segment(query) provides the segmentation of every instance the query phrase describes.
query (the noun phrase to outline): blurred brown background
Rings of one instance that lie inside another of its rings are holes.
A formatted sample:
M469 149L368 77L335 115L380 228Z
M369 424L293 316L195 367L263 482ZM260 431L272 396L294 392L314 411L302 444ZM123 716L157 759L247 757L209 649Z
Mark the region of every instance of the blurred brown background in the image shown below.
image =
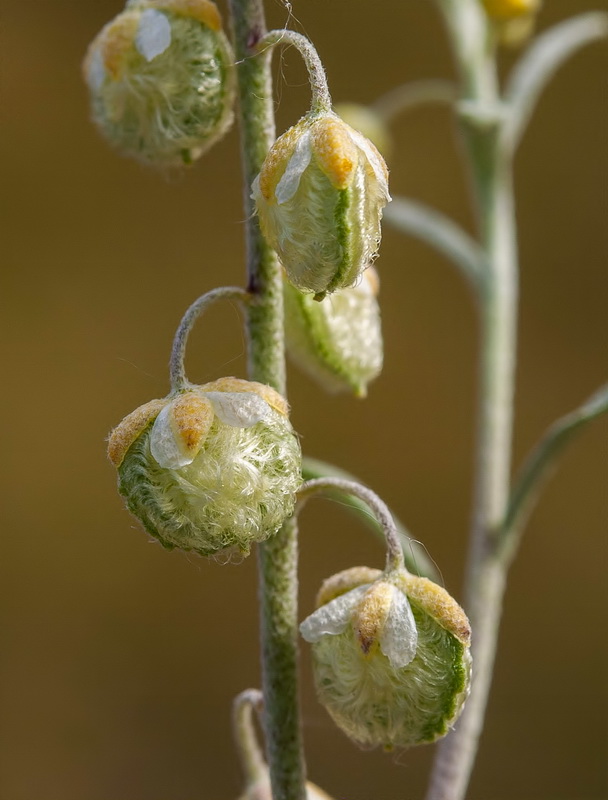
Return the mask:
M242 282L243 264L238 148L235 130L184 177L165 179L113 154L88 122L88 100L79 72L86 44L121 7L119 2L44 1L36 3L3 2L1 23L3 183L3 503L0 800L235 800L242 785L229 728L230 700L245 687L259 685L255 561L223 567L152 545L121 505L103 443L109 429L135 406L168 392L167 361L173 330L189 302L213 286ZM489 717L470 794L471 800L598 800L607 796L606 563L606 422L589 429L573 444L535 513L511 576ZM306 452L348 468L380 492L430 550L452 592L459 597L470 499L475 387L476 319L468 289L449 265L426 246L386 229L380 259L387 366L365 402L328 396L293 369L288 376L294 420ZM566 66L544 96L517 160L517 190L523 270L515 454L517 464L551 420L571 409L605 379L608 276L606 269L606 50L594 44ZM313 39L326 65L334 99L367 102L404 80L449 75L453 70L440 21L431 2L294 2L301 29ZM333 725L314 697L304 652L303 703L310 776L339 800L416 800L422 797L433 748L392 755L358 752ZM399 120L394 129L399 156L392 161L392 191L432 203L471 229L471 218L449 114L429 107ZM374 538L333 503L316 501L302 519L301 615L308 613L322 578L353 564L381 565L384 553ZM244 372L244 342L235 308L214 308L194 334L189 355L190 375L201 381ZM303 69L293 49L277 60L282 77L277 87L279 131L305 112L308 96ZM539 21L542 29L575 12L598 7L592 0L550 0ZM287 13L279 0L269 0L269 24L283 26Z

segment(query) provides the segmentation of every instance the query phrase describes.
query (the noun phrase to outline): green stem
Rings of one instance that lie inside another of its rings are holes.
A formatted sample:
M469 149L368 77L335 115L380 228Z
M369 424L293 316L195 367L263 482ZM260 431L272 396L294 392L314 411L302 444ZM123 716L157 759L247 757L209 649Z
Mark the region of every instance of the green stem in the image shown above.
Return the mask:
M476 756L491 684L506 577L507 565L500 557L497 546L499 530L509 499L516 347L518 286L515 223L512 190L511 163L501 143L501 119L493 114L499 105L494 56L490 50L461 66L466 94L462 104L461 129L467 152L479 221L481 243L486 255L488 269L482 301L478 439L476 461L476 485L465 591L465 606L472 626L474 675L471 694L454 732L439 744L427 800L462 800L465 796ZM455 49L460 60L467 51L462 39L467 33L452 26L452 36L460 37Z
M244 216L247 221L247 252L248 290L254 296L248 308L249 378L268 384L285 395L285 370L282 277L278 259L261 234L251 199L251 186L275 137L269 53L256 54L256 47L267 31L262 0L229 0L232 20L237 67L244 181L243 186ZM297 674L297 531L294 523L288 522L277 535L259 547L259 567L261 619L261 637L265 731L274 800L305 800L305 770L300 725Z

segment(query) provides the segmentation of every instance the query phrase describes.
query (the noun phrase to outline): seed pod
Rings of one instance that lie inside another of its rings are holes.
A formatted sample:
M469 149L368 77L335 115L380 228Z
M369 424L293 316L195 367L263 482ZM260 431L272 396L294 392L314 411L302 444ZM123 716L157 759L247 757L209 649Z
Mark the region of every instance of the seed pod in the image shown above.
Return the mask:
M253 542L260 542L273 535L293 511L296 492L301 482L301 459L299 445L287 417L287 404L283 397L267 386L234 378L224 378L144 405L125 418L109 437L108 456L118 469L120 493L125 497L128 508L142 523L145 529L168 549L176 547L203 555L248 553Z
M381 371L383 359L383 347L379 306L376 298L379 284L377 274L373 267L365 271L358 285L337 291L320 302L316 302L311 295L302 293L285 278L284 285L286 342L289 355L300 367L330 392L349 391L360 397L367 395L367 386Z
M225 133L232 123L235 92L234 57L229 43L221 28L221 17L215 4L209 0L131 0L124 11L102 29L90 46L84 64L84 74L91 93L93 119L109 142L123 152L143 162L163 167L181 166L193 162Z
M372 143L331 112L319 114L311 112L279 138L270 150L259 175L254 181L253 190L262 230L270 245L276 250L290 281L302 291L313 292L319 300L327 293L352 285L375 258L381 237L380 224L382 209L390 199L388 192L388 172L382 157Z
M318 609L299 626L303 637L313 644L313 669L318 697L336 723L353 740L362 746L405 747L434 741L447 733L461 711L468 693L471 661L469 651L470 630L466 615L447 592L427 579L413 576L401 569L385 573L361 567L342 572L325 582L317 599Z

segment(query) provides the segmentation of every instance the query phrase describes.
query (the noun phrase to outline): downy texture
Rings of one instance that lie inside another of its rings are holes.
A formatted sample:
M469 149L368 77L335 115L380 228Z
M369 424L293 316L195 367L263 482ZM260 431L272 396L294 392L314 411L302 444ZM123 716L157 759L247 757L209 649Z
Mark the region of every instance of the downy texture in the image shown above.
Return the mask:
M313 645L313 668L318 697L339 727L354 741L362 746L405 747L434 741L446 734L459 715L468 693L470 676L469 625L463 611L446 591L427 579L414 576L401 569L384 573L363 566L342 572L325 582L317 599L318 609L301 624L302 636Z
M229 43L221 28L221 18L215 4L209 0L136 0L127 4L127 9L105 26L90 46L84 64L84 74L91 93L93 119L108 141L124 153L146 163L164 167L178 166L191 163L223 135L232 123L235 92L234 57Z
M377 299L379 283L376 271L373 267L365 271L357 285L336 291L318 303L311 295L302 293L285 278L284 283L286 344L290 358L328 391L332 392L349 391L360 397L367 395L367 385L381 372L383 360L383 346L379 305Z
M299 445L288 419L286 401L269 386L233 378L225 378L146 404L133 412L110 434L108 455L118 470L120 493L124 496L130 511L141 521L145 529L169 549L176 547L204 555L222 553L224 557L248 553L252 543L262 541L275 533L293 510L296 492L301 482L301 458Z
M388 174L385 162L373 144L331 112L315 113L311 112L279 138L272 147L252 188L262 230L270 245L276 250L290 281L302 291L314 293L319 300L327 293L354 284L362 271L370 265L376 256L381 236L380 222L383 208L390 199L388 191Z

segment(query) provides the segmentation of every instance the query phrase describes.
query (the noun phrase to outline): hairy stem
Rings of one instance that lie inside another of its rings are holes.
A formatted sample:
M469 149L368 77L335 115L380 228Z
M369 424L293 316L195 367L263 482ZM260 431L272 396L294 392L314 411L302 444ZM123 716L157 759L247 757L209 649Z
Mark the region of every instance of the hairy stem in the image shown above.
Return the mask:
M282 277L277 257L261 234L251 199L251 186L275 137L269 53L256 54L256 47L266 33L266 28L262 0L229 0L237 62L243 170L244 217L247 222L247 255L248 289L253 296L248 308L249 378L268 384L285 395L285 370ZM259 565L264 713L264 724L274 800L305 800L305 770L300 725L297 676L297 530L294 523L286 523L278 534L259 547Z
M312 93L311 108L312 112L321 112L326 113L330 111L332 104L324 68L316 50L310 41L304 36L296 32L284 29L272 31L265 35L257 47L261 53L266 48L271 48L278 44L285 44L295 46L301 54L307 68Z
M209 306L221 299L238 300L244 303L248 302L249 296L246 291L238 287L221 287L210 291L200 297L192 303L183 316L174 338L170 362L170 375L171 391L178 391L187 386L188 382L185 370L185 354L188 337L196 321Z
M465 607L470 618L473 635L474 678L470 697L456 729L439 745L427 798L431 800L461 800L465 797L479 742L492 678L507 567L497 549L498 532L508 504L511 462L518 290L516 240L512 188L511 163L502 144L500 118L492 118L498 102L494 55L490 49L461 65L465 93L460 122L471 175L479 223L481 245L486 255L487 271L481 309L481 342L475 496L465 589ZM467 32L458 28L458 19L451 17L450 32L456 40L455 53L461 61L466 48L461 41Z
M403 551L395 522L390 511L384 502L370 489L356 482L334 477L324 477L307 481L301 488L298 494L299 501L298 510L300 510L304 502L313 494L317 492L326 492L339 491L357 498L365 503L370 509L376 518L384 534L387 547L386 567L388 571L397 570L405 568Z

